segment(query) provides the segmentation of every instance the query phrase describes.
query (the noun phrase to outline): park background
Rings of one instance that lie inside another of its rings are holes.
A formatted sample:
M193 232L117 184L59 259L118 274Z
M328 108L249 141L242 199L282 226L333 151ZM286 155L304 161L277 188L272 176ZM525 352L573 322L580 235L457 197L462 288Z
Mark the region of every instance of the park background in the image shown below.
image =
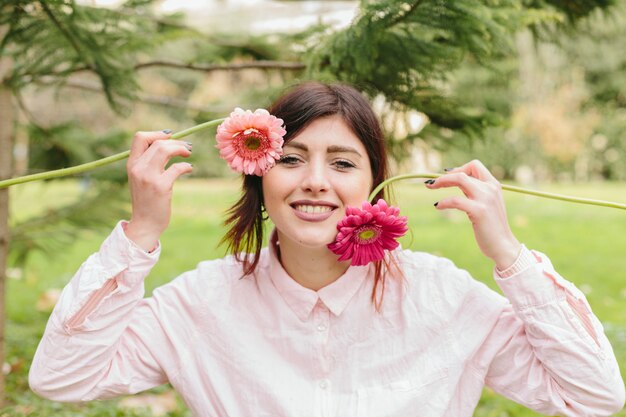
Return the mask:
M535 189L626 203L626 1L394 1L271 1L267 0L161 1L135 0L127 2L3 1L0 7L0 179L88 162L127 149L134 130L182 129L229 113L236 106L248 108L266 107L286 86L304 79L341 80L358 85L371 99L383 123L393 157L393 173L434 172L478 158L502 181ZM3 367L5 404L0 416L189 416L189 412L168 386L118 400L80 405L60 404L38 398L28 390L27 375L30 362L60 289L129 209L123 162L72 178L14 186L0 195L0 206L8 203L8 215L0 209L0 251L9 253L0 264L6 285L0 322L5 322ZM513 231L528 246L549 254L558 271L585 292L614 347L623 371L626 367L626 219L624 211L509 194L505 195ZM176 184L172 224L163 237L161 259L146 282L147 293L205 259L219 258L225 250L217 244L224 232L224 212L237 198L241 181L217 156L212 132L187 138L194 143L194 173ZM417 181L395 185L395 202L409 218L410 233L402 240L402 246L446 256L494 289L490 264L477 250L469 223L462 213L434 211L432 204L451 191L428 191ZM533 416L537 415L486 390L475 416Z

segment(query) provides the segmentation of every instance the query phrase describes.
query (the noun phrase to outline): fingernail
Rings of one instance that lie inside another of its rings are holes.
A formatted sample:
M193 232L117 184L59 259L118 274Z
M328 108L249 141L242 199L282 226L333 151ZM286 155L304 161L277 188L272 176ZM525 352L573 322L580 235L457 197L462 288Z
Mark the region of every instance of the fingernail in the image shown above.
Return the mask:
M166 130L162 130L163 133L168 134L172 133L172 130L168 129L164 129Z
M184 142L189 146L193 146L193 143L191 142Z
M448 172L453 170L455 168L444 168L444 172Z
M435 180L434 179L430 179L426 181L425 180L425 184L431 185L435 183Z
M434 206L437 207L438 206L438 202L434 203Z

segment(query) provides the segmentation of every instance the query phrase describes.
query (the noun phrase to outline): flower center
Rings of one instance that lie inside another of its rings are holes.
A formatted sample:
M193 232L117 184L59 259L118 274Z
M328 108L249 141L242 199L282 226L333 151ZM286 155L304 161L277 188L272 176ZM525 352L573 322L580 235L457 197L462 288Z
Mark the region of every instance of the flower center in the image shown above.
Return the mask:
M375 242L379 237L381 232L380 232L379 228L373 225L365 225L356 230L355 237L357 243L362 244L369 244Z
M239 156L245 159L251 159L253 160L264 157L266 150L271 146L268 136L262 131L253 128L249 128L244 131L236 133L233 138L233 146Z
M248 149L253 151L257 149L261 146L261 139L255 136L250 136L244 139L244 146Z

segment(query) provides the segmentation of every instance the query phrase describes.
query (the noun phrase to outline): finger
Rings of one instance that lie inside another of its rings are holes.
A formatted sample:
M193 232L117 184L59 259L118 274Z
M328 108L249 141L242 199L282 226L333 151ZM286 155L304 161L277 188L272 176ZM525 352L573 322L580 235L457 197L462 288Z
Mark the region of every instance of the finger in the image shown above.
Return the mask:
M146 150L142 159L146 165L158 168L160 173L164 171L166 165L174 156L189 157L192 152L191 144L181 141L168 140L166 141L156 141Z
M497 180L491 173L484 165L481 161L477 160L473 160L460 167L454 168L447 172L454 173L458 173L462 172L470 176L486 182L498 182Z
M187 174L192 172L193 168L192 164L185 162L178 162L180 163L175 163L166 169L162 175L162 179L167 183L169 183L171 187L176 180L182 175Z
M438 210L455 209L465 212L469 215L476 209L477 204L472 200L464 197L458 196L445 198L435 203L435 206Z
M167 129L168 130L147 132L140 131L135 133L131 145L129 158L128 163L130 165L134 164L137 160L150 146L155 141L168 139L171 136L172 132L171 130Z
M436 179L430 180L425 182L426 186L431 189L436 189L454 187L459 187L467 197L474 197L478 192L480 185L477 179L469 176L464 172L457 172L443 175Z

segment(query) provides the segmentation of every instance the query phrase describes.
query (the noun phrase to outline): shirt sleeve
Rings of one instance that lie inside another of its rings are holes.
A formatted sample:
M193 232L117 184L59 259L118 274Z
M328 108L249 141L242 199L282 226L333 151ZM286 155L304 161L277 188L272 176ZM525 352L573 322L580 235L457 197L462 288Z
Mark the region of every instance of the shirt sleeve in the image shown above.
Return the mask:
M160 253L160 245L149 254L125 237L121 221L95 254L91 255L64 289L51 315L33 360L29 374L29 382L31 389L41 396L58 401L85 401L141 391L162 384L168 380L163 362L152 347L158 345L167 357L169 344L167 332L158 315L158 300L143 299L144 289L143 281L157 261Z
M519 257L513 266L504 271L494 270L494 278L510 302L506 305L477 354L477 361L482 362L486 370L485 383L499 393L539 412L549 415L576 416L609 416L621 410L625 400L624 385L614 353L599 321L593 314L582 292L556 272L548 258L539 252L529 250L523 247Z

